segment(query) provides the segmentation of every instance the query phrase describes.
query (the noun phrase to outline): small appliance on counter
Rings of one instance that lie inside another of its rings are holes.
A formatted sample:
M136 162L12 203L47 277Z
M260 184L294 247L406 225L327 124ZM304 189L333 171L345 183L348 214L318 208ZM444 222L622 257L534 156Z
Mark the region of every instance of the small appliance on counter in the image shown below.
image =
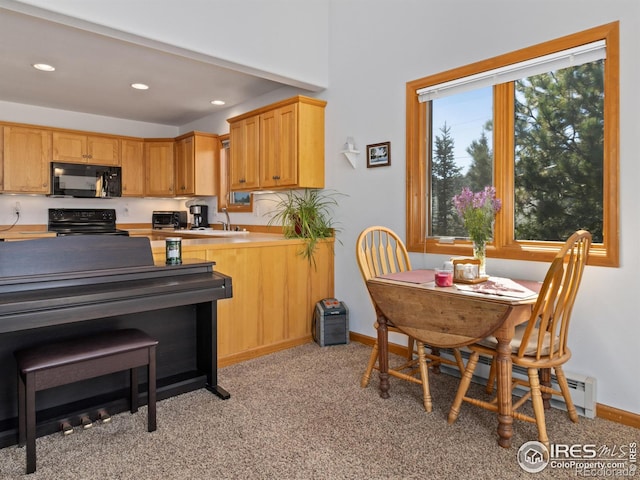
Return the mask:
M209 227L208 220L208 205L190 205L190 212L193 216L193 220L191 225L191 229L205 228Z
M168 229L175 230L187 228L187 211L153 211L152 216L152 229Z

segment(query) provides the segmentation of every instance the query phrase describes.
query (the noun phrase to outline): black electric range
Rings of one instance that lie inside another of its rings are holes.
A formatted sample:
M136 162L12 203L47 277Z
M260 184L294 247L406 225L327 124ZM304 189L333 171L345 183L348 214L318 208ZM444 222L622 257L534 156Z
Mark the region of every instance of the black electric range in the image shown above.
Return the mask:
M48 210L48 230L57 233L57 236L76 235L118 235L129 236L128 231L116 229L116 213L115 209L81 209L59 208L53 208Z

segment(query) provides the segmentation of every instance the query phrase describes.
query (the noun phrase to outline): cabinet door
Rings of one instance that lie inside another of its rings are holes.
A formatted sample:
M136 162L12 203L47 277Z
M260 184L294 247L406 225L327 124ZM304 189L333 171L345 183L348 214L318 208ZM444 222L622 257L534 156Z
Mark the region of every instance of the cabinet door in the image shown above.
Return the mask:
M86 141L87 149L87 162L93 164L102 165L119 166L120 164L119 142L118 138L95 136L88 136Z
M141 140L123 140L121 142L122 189L122 196L133 196L142 197L144 194L144 180L145 176L144 159L144 142Z
M297 184L297 164L298 160L297 149L297 104L292 104L261 114L260 131L261 187L293 186Z
M245 119L230 125L230 190L251 190L259 187L259 136L260 135L259 124L260 119L258 115Z
M116 166L120 165L119 142L117 138L97 136L90 136L60 131L54 131L53 136L53 160L56 161L74 163L88 163L100 165L109 165Z
M175 179L176 195L195 195L195 161L194 136L181 139L175 143Z
M244 122L240 121L235 123L230 124L229 140L229 144L235 143L235 148L230 147L229 154L229 189L232 190L242 188L242 185L245 174L244 155L245 146L243 145L244 139Z
M261 354L311 341L311 321L316 303L319 299L334 297L334 244L332 240L319 242L316 252L316 266L298 254L302 244L275 243L265 246L222 248L222 244L206 247L206 259L216 261L216 269L232 277L234 286L233 297L218 303L218 354L223 363L240 357L252 358ZM154 259L162 261L165 252L155 247Z
M4 152L3 167L3 192L20 193L33 193L46 194L50 193L50 173L49 169L51 154L51 144L52 140L50 131L20 127L13 127L5 126L3 130L3 148Z
M297 106L297 131L296 135L297 141L297 160L298 164L297 179L297 185L301 188L324 188L325 153L324 148L324 104L316 101L301 101Z
M220 143L217 136L202 135L197 133L194 135L195 179L195 195L217 196L219 192L220 161L219 159Z
M87 139L86 135L54 131L53 134L53 161L75 163L88 163L87 143Z
M145 142L145 195L165 197L170 196L174 196L174 141L163 141L161 142Z

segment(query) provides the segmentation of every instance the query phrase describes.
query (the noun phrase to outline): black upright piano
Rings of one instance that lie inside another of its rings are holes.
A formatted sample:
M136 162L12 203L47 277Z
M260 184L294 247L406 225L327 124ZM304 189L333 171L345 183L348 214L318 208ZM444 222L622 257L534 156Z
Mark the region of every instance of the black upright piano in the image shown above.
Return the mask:
M17 442L17 398L15 350L57 339L80 337L120 328L139 328L159 340L157 355L157 390L159 399L205 387L223 399L230 396L217 382L217 301L233 296L231 278L214 270L214 262L186 262L180 265L155 265L148 238L104 235L82 235L0 243L0 448ZM118 373L50 389L39 393L37 400L38 436L55 432L62 421L74 421L84 414L103 408L114 414L126 409L127 372Z

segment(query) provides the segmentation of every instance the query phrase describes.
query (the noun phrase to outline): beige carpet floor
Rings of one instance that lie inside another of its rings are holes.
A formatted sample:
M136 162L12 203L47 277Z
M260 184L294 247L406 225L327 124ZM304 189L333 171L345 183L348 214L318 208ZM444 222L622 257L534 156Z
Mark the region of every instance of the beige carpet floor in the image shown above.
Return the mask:
M515 422L512 449L502 449L496 442L496 416L487 411L465 404L458 422L450 426L446 419L458 380L445 374L431 375L430 382L435 407L430 414L423 411L420 386L391 378L391 398L384 400L378 396L377 373L368 388L360 389L359 380L370 351L362 343L323 347L310 344L221 369L219 373L219 384L231 393L231 399L223 401L203 389L158 402L158 431L146 433L146 406L134 415L124 413L114 416L112 422L66 436L57 434L37 439L37 472L25 477L25 451L15 445L0 450L0 478L57 479L371 479L538 479L575 477L574 471L549 468L534 474L524 472L517 463L517 450L524 442L536 439L535 426L524 422ZM640 430L599 419L581 419L578 424L571 423L564 412L552 409L546 421L552 443L585 443L607 446L627 444L640 441ZM481 394L481 387L473 384L471 393Z

